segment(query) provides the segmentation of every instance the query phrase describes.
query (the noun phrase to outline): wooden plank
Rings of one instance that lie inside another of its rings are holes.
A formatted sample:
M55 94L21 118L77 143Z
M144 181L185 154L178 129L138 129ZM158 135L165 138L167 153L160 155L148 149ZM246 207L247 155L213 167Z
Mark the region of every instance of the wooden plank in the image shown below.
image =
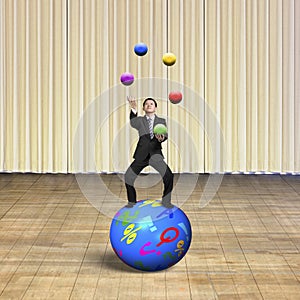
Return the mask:
M110 219L93 208L90 204L80 193L74 175L57 176L48 174L35 176L20 174L9 175L0 173L0 298L6 299L10 298L37 299L45 298L68 299L174 299L178 297L185 299L296 299L300 293L300 246L299 224L300 198L296 191L299 177L278 175L270 176L254 176L226 175L218 193L206 208L199 209L199 199L208 176L200 175L194 193L184 204L182 208L189 218L192 225L193 235L192 244L184 259L170 269L154 273L143 272L132 269L119 260L112 249L109 240ZM117 175L107 175L107 186L119 193L119 188L126 195L121 182ZM139 188L140 194L146 197L151 196L148 190ZM174 199L179 199L180 195L175 192ZM162 184L158 183L157 188L162 190ZM102 200L108 201L104 192Z

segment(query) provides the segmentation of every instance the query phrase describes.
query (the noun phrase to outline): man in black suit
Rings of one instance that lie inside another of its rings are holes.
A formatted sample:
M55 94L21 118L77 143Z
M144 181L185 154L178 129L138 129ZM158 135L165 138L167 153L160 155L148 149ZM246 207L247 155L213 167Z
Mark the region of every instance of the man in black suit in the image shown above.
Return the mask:
M138 130L139 134L139 140L133 157L135 159L125 173L125 184L127 191L128 202L127 207L133 207L136 202L136 191L134 187L134 182L137 177L144 168L149 165L156 169L160 174L163 179L164 186L164 190L162 198L162 204L168 208L172 208L171 199L171 194L173 187L173 173L165 162L161 149L162 149L161 143L168 139L167 132L165 135L161 134L153 134L153 129L156 124L162 124L166 126L166 120L155 115L157 103L153 98L146 98L143 104L143 109L146 115L137 117L137 107L136 100L131 97L127 97L131 107L130 118L130 123L132 127Z

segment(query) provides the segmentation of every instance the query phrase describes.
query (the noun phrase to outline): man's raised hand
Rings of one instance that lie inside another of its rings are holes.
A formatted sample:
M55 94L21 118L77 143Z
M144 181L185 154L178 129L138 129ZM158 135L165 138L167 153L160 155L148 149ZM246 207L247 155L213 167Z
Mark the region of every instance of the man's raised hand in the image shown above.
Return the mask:
M136 100L135 98L131 96L127 96L127 99L129 103L131 108L136 110L137 109L137 105Z

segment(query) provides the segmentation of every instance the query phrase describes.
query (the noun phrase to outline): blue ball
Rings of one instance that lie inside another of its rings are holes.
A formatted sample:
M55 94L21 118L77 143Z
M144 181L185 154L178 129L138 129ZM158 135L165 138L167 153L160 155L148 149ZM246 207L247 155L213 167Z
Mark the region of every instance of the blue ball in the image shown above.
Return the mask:
M134 48L134 52L139 56L143 56L147 53L148 49L147 45L143 43L139 43L135 45Z
M117 256L126 264L136 269L146 271L157 271L169 268L174 265L182 259L188 251L191 241L192 235L190 222L184 212L176 206L172 208L165 208L159 200L147 200L138 201L132 209L124 207L117 212L112 221L110 229L110 239L112 247Z

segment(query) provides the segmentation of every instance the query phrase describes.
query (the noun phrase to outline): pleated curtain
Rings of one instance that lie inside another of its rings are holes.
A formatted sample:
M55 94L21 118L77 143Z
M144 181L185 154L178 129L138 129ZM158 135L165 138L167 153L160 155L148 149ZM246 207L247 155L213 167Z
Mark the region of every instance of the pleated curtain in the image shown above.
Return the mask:
M67 99L67 23L66 6L64 1L38 1L9 0L0 2L0 150L0 170L14 172L66 172L68 168L68 122Z
M169 134L168 142L163 144L163 153L168 164L174 172L209 173L239 172L246 173L300 173L300 2L295 0L173 0L2 0L0 4L0 170L6 172L46 172L55 173L124 172L132 160L132 156L138 137L136 131L129 126L129 106L125 99L129 94L137 98L139 115L143 115L142 102L145 96L155 96L159 104L157 114L167 119ZM143 41L150 49L145 57L137 57L133 51L134 44ZM132 72L136 81L129 87L122 86L119 79L122 72ZM184 97L180 104L173 104L168 101L168 93L175 89L180 89ZM176 63L169 68L162 63L162 55L166 52L173 52L177 58Z

